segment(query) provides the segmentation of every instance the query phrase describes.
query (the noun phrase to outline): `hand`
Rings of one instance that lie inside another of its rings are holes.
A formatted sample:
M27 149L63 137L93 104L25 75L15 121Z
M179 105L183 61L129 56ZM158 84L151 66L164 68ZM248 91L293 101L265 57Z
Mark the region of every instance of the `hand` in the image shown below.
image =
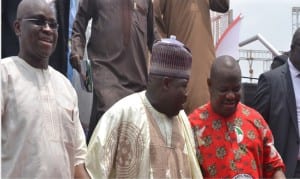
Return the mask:
M79 73L80 77L84 83L86 80L86 74L83 73L81 67L81 59L79 55L75 55L70 58L70 62L73 68Z
M81 59L79 55L75 55L70 58L70 62L72 67L77 70L77 72L81 74Z

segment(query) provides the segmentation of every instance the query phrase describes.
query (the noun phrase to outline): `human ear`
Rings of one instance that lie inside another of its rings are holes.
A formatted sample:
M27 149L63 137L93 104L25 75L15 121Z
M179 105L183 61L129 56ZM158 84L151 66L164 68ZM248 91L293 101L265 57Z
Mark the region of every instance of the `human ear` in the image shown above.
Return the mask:
M207 78L207 84L210 89L211 83L211 82L210 78Z
M21 35L20 25L20 21L19 20L15 20L13 24L14 25L14 29L15 33L18 37Z
M163 89L168 90L170 87L171 79L167 77L163 77L162 82Z
M294 50L295 46L294 44L291 44L290 48L292 49L290 50Z
M209 92L211 93L212 87L212 82L210 78L207 78L207 84Z

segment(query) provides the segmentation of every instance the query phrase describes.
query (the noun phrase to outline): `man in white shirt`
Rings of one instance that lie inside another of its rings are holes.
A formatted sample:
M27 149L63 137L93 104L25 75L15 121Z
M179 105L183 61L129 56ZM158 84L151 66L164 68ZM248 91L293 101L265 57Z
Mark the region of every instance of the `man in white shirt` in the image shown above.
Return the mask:
M92 178L199 178L203 178L195 155L195 149L194 138L186 115L182 109L187 96L186 89L189 78L192 59L190 51L180 42L174 39L163 39L153 45L150 69L149 80L147 86L147 90L127 96L116 103L105 113L99 121L96 127L89 143L86 163L87 169Z
M15 32L19 39L20 49L18 56L14 56L2 59L0 62L1 82L1 141L2 149L1 154L2 178L89 178L84 166L84 161L86 153L86 146L84 133L79 119L77 95L69 81L61 74L48 65L50 56L56 47L58 32L57 34L58 25L56 19L54 1L38 0L23 0L19 5L17 11L17 18L14 23Z

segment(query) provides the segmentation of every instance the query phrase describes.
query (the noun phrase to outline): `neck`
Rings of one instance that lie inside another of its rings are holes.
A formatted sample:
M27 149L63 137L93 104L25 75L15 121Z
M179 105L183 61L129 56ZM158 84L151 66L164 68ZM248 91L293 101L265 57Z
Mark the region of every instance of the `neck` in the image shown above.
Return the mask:
M154 93L152 93L147 90L146 92L146 96L148 100L155 110L160 111L158 112L166 114L165 113L163 110L163 107L161 105L159 101L162 100Z
M28 63L30 65L35 68L42 69L48 69L48 66L49 58L40 59L33 57L26 56L21 54L18 55L18 56Z

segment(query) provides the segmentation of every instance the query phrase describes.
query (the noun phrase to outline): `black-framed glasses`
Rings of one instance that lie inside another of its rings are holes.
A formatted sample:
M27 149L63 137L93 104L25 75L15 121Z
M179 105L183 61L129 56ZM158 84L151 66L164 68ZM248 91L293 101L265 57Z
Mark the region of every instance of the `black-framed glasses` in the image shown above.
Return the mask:
M57 30L59 26L57 22L55 21L48 20L44 19L34 18L22 18L22 20L29 21L33 23L38 26L42 27L46 27L47 23L49 27L53 30Z

